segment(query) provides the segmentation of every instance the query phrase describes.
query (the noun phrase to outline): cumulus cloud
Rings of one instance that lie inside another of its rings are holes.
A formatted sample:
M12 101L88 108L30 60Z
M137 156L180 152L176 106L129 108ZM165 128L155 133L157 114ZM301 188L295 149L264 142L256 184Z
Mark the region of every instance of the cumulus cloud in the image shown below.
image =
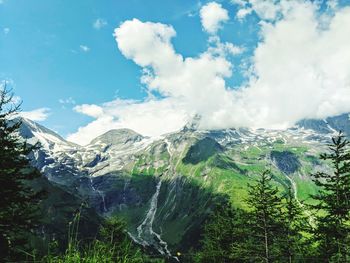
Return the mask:
M25 118L29 119L33 121L43 121L47 119L50 114L50 109L48 108L40 108L30 111L24 111L20 113L20 117L21 116Z
M333 10L337 8L339 3L338 0L328 0L326 4L329 9Z
M79 46L81 51L84 52L89 52L90 50L91 49L87 46L85 45L81 45Z
M95 118L97 118L103 115L103 111L102 107L92 104L91 105L87 104L82 104L84 105L79 105L75 107L74 108L75 111L86 115Z
M251 8L242 8L238 10L236 15L239 20L241 20L245 18L245 17L253 12L253 9Z
M93 28L97 30L99 30L104 27L108 25L107 21L106 20L102 18L99 18L95 20L93 24Z
M275 21L261 20L261 38L250 60L252 65L246 73L249 77L249 81L238 89L232 89L226 85L226 79L232 77L234 66L229 57L245 51L231 43L224 43L216 36L209 37L207 50L195 57L184 57L175 51L171 41L177 34L172 26L158 23L142 22L136 19L126 21L117 28L114 35L119 49L125 57L132 60L143 69L142 83L150 93L155 91L163 96L158 99L150 97L143 101L129 101L117 100L101 105L83 105L75 107L77 111L95 118L93 122L71 135L69 139L82 144L88 143L92 138L112 128L129 127L143 134L154 136L179 129L195 114L201 115L201 128L210 129L235 127L274 128L285 128L304 118L322 118L350 111L350 54L348 47L350 28L344 26L350 23L350 8L339 8L325 20L319 17L318 6L312 2L288 1L279 3L282 17Z
M82 108L76 106L75 111L97 118L87 125L78 129L76 133L69 135L67 139L82 145L84 145L88 143L97 136L106 132L112 129L124 128L126 127L131 129L144 135L153 136L158 136L162 134L168 133L181 128L188 120L187 114L181 105L176 100L172 99L140 101L124 100L117 99L115 100L104 104L100 107L96 105L86 105Z
M237 55L242 54L245 50L244 48L233 44L233 43L226 42L222 42L219 37L215 36L211 36L208 41L209 45L207 52L215 56L216 55L224 57L228 55L234 56Z
M215 34L220 28L224 22L228 21L229 19L228 11L221 6L222 5L215 2L210 2L202 7L200 10L200 16L202 25L204 30L209 33L211 34Z
M347 37L350 32L350 28L345 29L344 25L350 23L350 8L341 9L330 19L330 23L326 29L319 28L316 6L309 3L299 3L281 20L274 24L270 23L263 24L262 30L263 40L256 49L253 59L255 77L251 78L249 85L238 93L241 98L237 101L241 104L241 111L250 112L249 117L250 121L245 124L262 126L277 125L288 126L303 118L323 118L330 115L339 114L350 110L350 73L348 69L350 65L350 53L347 49ZM259 118L254 117L254 112L259 113ZM237 119L237 124L241 122Z
M219 110L219 100L226 101L229 93L225 88L224 78L231 76L231 63L223 57L227 54L237 54L241 52L240 48L235 46L231 43L223 43L217 38L211 39L209 49L195 58L186 58L175 52L171 39L177 34L172 26L158 23L144 22L135 19L122 23L115 31L115 37L119 48L123 55L132 60L145 70L141 80L150 93L157 91L167 98L158 100L151 97L146 102L124 101L117 100L100 106L94 105L82 105L74 108L78 111L97 119L68 138L73 141L84 144L102 131L106 131L113 127L128 127L146 135L155 136L182 128L186 121L198 111L207 116L213 109ZM213 95L208 97L208 93Z
M255 12L261 19L266 20L274 20L278 17L285 7L287 7L288 3L289 2L293 2L293 1L267 0L231 0L231 3L241 6L236 15L238 19L244 19L245 17L253 12ZM298 0L294 1L296 2L300 1Z

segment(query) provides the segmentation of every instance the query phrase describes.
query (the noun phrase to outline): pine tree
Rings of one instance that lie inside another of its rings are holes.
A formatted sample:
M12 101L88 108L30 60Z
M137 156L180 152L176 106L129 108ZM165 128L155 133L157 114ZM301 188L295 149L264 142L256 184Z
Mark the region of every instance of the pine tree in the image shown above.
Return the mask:
M307 219L303 214L301 204L297 202L293 191L290 187L287 189L287 193L284 199L282 218L283 226L283 230L282 239L278 241L281 248L281 253L286 262L292 263L293 262L298 262L310 251L305 251L305 248L310 246L306 241L302 234L303 230L305 232L309 228Z
M319 244L320 257L326 262L350 262L350 184L350 159L349 142L340 131L338 136L332 138L332 144L328 145L329 153L325 153L321 155L321 160L330 161L333 171L329 173L321 171L313 175L315 184L321 188L318 194L313 196L319 203L311 207L319 211L319 215L317 218L318 223L315 233Z
M13 96L9 90L5 86L0 89L0 185L1 189L0 194L0 258L11 260L17 260L21 250L25 250L31 232L33 232L37 222L38 203L44 192L35 192L31 186L31 182L41 176L38 170L31 166L27 156L34 149L23 140L19 138L18 133L21 123L12 118L18 113L19 106L13 104Z
M269 263L281 257L279 245L279 241L283 232L283 225L281 220L282 216L282 199L278 194L278 188L271 185L272 177L269 171L264 171L261 176L254 185L249 185L249 196L247 200L248 205L251 207L251 215L249 225L251 232L251 236L254 240L252 244L250 256L254 262L264 262Z
M201 241L201 250L197 253L195 255L192 261L197 262L208 263L245 262L243 258L247 258L242 241L247 239L247 235L245 226L246 220L246 212L238 209L234 209L229 202L217 208L207 221L204 228L203 237Z

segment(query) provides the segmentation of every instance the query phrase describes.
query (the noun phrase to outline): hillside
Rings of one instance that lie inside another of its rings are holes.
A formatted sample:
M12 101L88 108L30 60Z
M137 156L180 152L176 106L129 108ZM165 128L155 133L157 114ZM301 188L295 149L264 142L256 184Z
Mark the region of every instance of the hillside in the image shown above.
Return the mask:
M198 239L201 225L215 205L219 204L229 198L236 208L246 208L243 201L247 195L247 185L262 171L267 168L271 170L274 176L274 184L283 190L292 185L296 199L311 202L309 195L317 192L317 188L310 179L310 172L327 169L324 163L318 161L319 154L324 151L332 135L340 129L350 135L350 122L348 113L323 120L306 120L299 122L296 126L286 130L270 130L232 129L209 131L197 130L195 123L188 125L181 131L165 135L157 139L145 137L133 131L125 129L109 131L93 140L85 147L68 142L58 135L44 127L28 120L23 120L21 135L32 143L39 142L42 146L31 156L35 166L39 168L50 181L76 198L87 200L99 215L106 217L117 215L124 217L127 221L129 234L136 242L166 255L173 255L175 251L186 251L193 240Z

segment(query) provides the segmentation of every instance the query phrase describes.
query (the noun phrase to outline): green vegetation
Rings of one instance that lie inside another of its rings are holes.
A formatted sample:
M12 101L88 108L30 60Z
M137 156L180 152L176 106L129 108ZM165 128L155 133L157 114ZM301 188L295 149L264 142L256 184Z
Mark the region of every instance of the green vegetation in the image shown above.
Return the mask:
M94 213L91 208L86 207L85 202L55 186L44 178L39 171L31 166L28 156L37 146L31 147L17 135L22 122L12 118L18 113L19 106L13 104L12 94L5 88L0 91L0 183L2 187L0 194L0 261L11 262L124 262L164 262L156 258L151 258L138 248L129 237L126 231L126 224L118 219L112 218L108 220L103 220ZM100 224L99 234L94 236L95 230L97 224ZM68 226L68 234L64 231ZM73 216L73 221L67 221ZM90 236L83 233L90 232ZM84 240L87 236L90 240ZM64 240L65 236L69 240Z
M163 240L170 251L183 251L176 254L182 262L350 262L350 161L349 142L340 134L329 147L329 153L321 155L320 161L302 145L295 145L281 139L254 145L238 145L226 150L212 138L206 137L197 141L192 137L184 139L188 144L177 142L181 147L170 149L171 144L155 143L149 151L140 152L124 171L109 175L116 179L104 183L114 182L104 189L107 198L110 190L116 190L117 194L112 197L116 199L117 209L106 210L103 218L89 205L89 201L49 181L30 165L28 155L34 149L16 135L21 123L11 118L19 108L13 104L11 94L5 89L0 94L0 182L4 189L0 193L0 261L64 262L161 262L172 260L171 256L157 256L157 242ZM141 238L138 227L145 219L146 214L149 218L145 236ZM138 241L146 241L150 246L146 248L136 245L130 235ZM319 172L310 176L315 167L319 168ZM332 167L333 171L327 170L326 165ZM119 189L124 189L119 197Z
M321 159L331 161L333 170L331 174L321 171L313 175L315 183L322 189L319 193L312 197L319 202L310 207L319 211L323 211L323 213L317 217L318 224L314 232L315 238L319 244L319 252L323 261L328 262L350 262L350 153L348 148L349 143L340 132L338 136L332 139L333 143L329 145L329 153L321 154Z
M201 249L191 258L195 262L298 262L307 253L301 248L305 247L305 240L300 231L307 225L306 220L303 216L300 206L295 200L291 191L284 197L280 196L277 188L272 185L272 177L268 171L265 171L253 185L249 185L249 194L246 200L249 210L247 211L234 208L229 204L218 209L208 221L209 222L205 225Z
M44 192L40 189L36 191L31 185L36 180L41 177L39 171L31 166L27 155L34 149L20 139L17 133L21 124L19 121L14 120L8 121L19 111L19 106L13 104L13 97L9 90L4 87L0 92L0 183L1 187L0 196L0 254L4 260L20 260L21 251L28 249L29 240L34 234L34 230L39 224L39 207L40 201L43 197Z
M125 263L154 262L164 262L162 259L152 258L144 254L130 239L125 231L126 227L125 222L115 218L107 219L100 228L99 235L90 243L83 245L80 242L77 237L78 236L80 219L80 212L78 212L70 223L69 228L68 243L66 251L59 253L55 248L56 243L52 243L51 249L46 256L40 259L33 258L33 262L52 263L78 263L82 262L91 263L106 262Z
M350 179L350 158L349 143L341 134L332 139L333 143L329 146L330 153L322 154L321 159L331 161L333 169L331 173L319 172L313 175L314 180L319 189L318 193L313 196L315 202L307 207L317 212L314 218L296 198L291 188L285 193L281 192L273 183L273 178L269 171L264 171L254 184L248 184L248 198L246 198L247 210L240 210L229 204L215 211L205 225L200 248L190 259L195 262L328 262L350 262Z

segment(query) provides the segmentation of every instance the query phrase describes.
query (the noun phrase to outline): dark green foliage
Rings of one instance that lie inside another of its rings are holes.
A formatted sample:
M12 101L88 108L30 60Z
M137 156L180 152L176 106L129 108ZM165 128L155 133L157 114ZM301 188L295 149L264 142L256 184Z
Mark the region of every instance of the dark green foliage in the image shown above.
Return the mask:
M288 151L281 151L283 152L276 151L272 151L271 154L271 159L275 161L277 165L277 166L283 173L287 174L291 174L297 171L301 166L297 156L293 153Z
M57 241L59 245L57 248L61 252L65 250L67 246L68 234L68 229L69 223L77 212L80 211L80 221L78 235L79 240L83 243L91 242L97 235L99 227L104 220L98 215L94 209L90 207L80 198L66 191L59 186L49 181L45 178L41 178L37 181L37 185L47 191L47 197L40 203L41 211L40 215L42 219L37 237L34 241L37 254L43 255L47 253L49 243L53 240Z
M247 174L247 171L245 170L240 168L233 160L226 156L218 154L217 156L216 154L210 164L213 166L217 167L224 170L231 170L236 171L241 174Z
M281 257L280 251L278 246L283 230L282 198L278 194L278 189L271 184L272 178L269 171L265 171L254 185L249 185L249 196L247 202L250 207L251 207L249 224L251 229L251 238L253 239L254 249L251 249L252 254L250 256L251 259L255 259L255 262L271 262Z
M306 249L309 245L307 239L303 236L302 232L304 232L309 228L307 219L303 214L302 207L295 198L292 189L288 187L286 196L282 197L277 188L272 186L272 177L269 171L264 171L255 185L249 185L249 197L247 202L252 210L248 212L249 216L247 227L247 231L251 239L247 244L248 256L249 260L254 259L254 262L303 262L306 254L310 254L310 250Z
M162 236L167 242L170 250L186 254L190 248L197 248L202 231L202 226L210 214L223 204L227 203L228 197L222 194L214 193L213 189L202 187L197 181L182 177L178 177L172 181L168 180L163 180L158 201L159 208L155 220L155 225L157 225L156 232L162 232ZM168 195L169 191L172 195ZM177 239L177 243L173 241Z
M218 208L215 212L209 219L205 227L200 251L194 255L193 261L198 262L304 262L304 258L308 251L306 251L308 246L306 238L302 235L302 231L307 227L307 222L302 213L300 205L294 198L293 192L290 189L285 197L280 196L277 188L273 187L271 183L271 176L267 170L261 176L254 184L249 186L249 197L247 201L249 205L250 210L246 211L235 209L228 203Z
M0 196L0 249L1 257L13 260L17 259L22 252L28 249L27 245L29 237L34 231L38 224L39 201L44 196L42 191L34 191L30 183L41 177L39 171L31 166L27 156L32 151L33 147L31 147L24 141L19 138L17 133L21 124L19 121L9 121L17 113L20 108L12 103L13 99L6 87L0 90L0 183L1 187Z
M196 262L205 262L212 263L219 262L217 263L234 262L239 262L242 255L241 243L246 238L243 218L245 218L243 211L234 209L229 203L218 208L209 219L207 224L205 225L203 237L201 244L201 251L195 255L193 260Z
M213 155L222 151L222 146L213 139L209 138L210 137L206 137L200 140L190 147L186 155L183 159L184 164L196 164L200 162L208 160Z
M308 223L307 218L303 215L303 211L301 206L298 202L294 197L294 194L291 188L289 188L283 204L282 225L283 225L281 239L280 237L279 244L280 248L282 257L286 262L303 262L304 257L308 254L310 258L311 253L309 240L304 237L302 233L307 231L310 227Z
M317 218L317 226L315 232L315 237L319 244L319 254L321 259L325 262L350 262L350 158L349 143L340 132L338 136L332 139L332 144L329 145L329 152L321 155L322 160L330 161L332 166L333 171L329 173L321 171L314 174L314 182L321 188L320 193L312 197L320 202L311 207L320 212Z
M66 251L61 254L54 250L49 251L48 255L41 259L37 260L34 259L34 262L61 263L78 263L82 262L91 263L100 262L113 263L130 263L153 262L165 262L161 259L157 258L151 258L145 255L137 246L133 244L126 231L126 223L118 218L112 218L105 221L100 228L99 236L91 242L87 244L82 244L78 238L78 234L80 225L80 212L77 213L69 225L68 243Z

